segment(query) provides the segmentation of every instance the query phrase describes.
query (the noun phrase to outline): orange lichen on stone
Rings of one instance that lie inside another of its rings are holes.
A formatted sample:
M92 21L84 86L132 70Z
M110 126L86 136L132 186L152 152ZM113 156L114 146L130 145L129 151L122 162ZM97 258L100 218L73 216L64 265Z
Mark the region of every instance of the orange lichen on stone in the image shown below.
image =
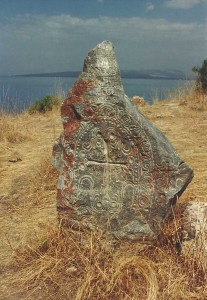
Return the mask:
M83 114L86 118L87 116L89 120L90 119L91 121L96 119L96 110L91 108L91 107L87 102L83 110Z
M63 209L67 207L66 204L64 197L62 193L62 190L61 189L57 189L57 207L61 207Z
M74 189L75 188L72 187L64 189L64 193L65 193L69 196L73 194Z
M63 160L68 163L66 165L67 167L72 166L73 161L74 159L74 155L72 153L68 154L66 154L66 153L63 149Z
M75 108L75 105L83 103L84 107L83 112L85 113L89 110L88 105L89 107L89 103L85 98L86 91L93 88L93 84L91 80L86 81L82 79L79 79L74 85L67 95L66 99L65 99L61 108L61 115L64 121L63 120L64 134L66 136L70 136L77 131L78 131L81 123L81 116L79 116Z
M70 124L71 123L67 123L64 127L64 132L65 136L68 136L74 133L79 129L81 121L79 120L75 120L74 122Z
M67 116L64 121L63 123L64 133L65 136L68 136L72 134L78 130L79 129L81 120L77 119L77 117L72 106L70 105L63 105L61 109L61 111L62 117Z
M84 97L86 92L91 89L93 88L93 84L92 80L86 80L86 81L80 78L77 82L76 80L76 82L67 95L66 100L66 101L69 100L70 104L76 104L81 103Z

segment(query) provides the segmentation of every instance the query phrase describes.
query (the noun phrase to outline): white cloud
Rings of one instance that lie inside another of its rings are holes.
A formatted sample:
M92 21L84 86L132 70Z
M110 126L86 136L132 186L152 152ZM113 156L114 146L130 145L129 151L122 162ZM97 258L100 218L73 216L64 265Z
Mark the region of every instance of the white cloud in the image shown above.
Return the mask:
M203 3L207 3L207 1L205 0L170 0L166 2L165 5L167 7L175 9L188 9L192 8L197 5Z
M29 15L22 15L16 18L10 19L7 24L0 24L0 38L2 47L0 47L0 57L1 73L13 74L18 73L48 72L70 70L80 70L83 64L83 60L87 52L97 44L104 40L111 40L115 45L120 67L123 69L175 68L183 70L188 69L195 65L200 65L200 63L206 56L206 52L207 46L205 42L206 32L206 26L202 24L190 22L189 23L171 22L164 19L151 19L138 17L124 18L102 17L96 18L84 19L65 14L65 15L50 16L42 15L33 16Z
M150 3L148 3L146 9L147 12L153 11L155 7L154 4Z

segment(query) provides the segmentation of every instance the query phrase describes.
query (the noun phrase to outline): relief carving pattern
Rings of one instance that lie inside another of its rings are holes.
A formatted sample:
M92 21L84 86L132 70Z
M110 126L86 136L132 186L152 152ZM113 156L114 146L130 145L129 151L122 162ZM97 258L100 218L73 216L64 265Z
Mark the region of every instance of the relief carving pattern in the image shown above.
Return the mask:
M150 239L155 237L159 232L161 223L171 211L170 207L180 195L191 180L193 175L192 169L180 159L175 150L169 143L163 134L140 113L134 107L124 92L121 82L119 69L115 57L113 45L107 41L98 45L95 49L91 50L85 60L82 74L68 94L62 106L62 116L64 132L54 146L52 162L60 172L58 184L57 204L60 217L68 220L69 224L77 224L89 227L95 225L119 238L126 238L135 240Z

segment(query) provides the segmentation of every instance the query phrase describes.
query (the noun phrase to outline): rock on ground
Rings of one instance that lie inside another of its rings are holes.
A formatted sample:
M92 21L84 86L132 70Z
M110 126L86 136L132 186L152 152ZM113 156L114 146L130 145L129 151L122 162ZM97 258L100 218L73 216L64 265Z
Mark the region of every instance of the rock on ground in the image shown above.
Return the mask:
M71 226L78 228L98 228L118 238L123 238L140 241L145 240L153 240L159 233L162 222L171 213L171 205L174 205L193 177L193 171L178 155L163 133L159 130L139 112L125 94L121 81L120 72L116 59L113 44L108 41L104 41L89 52L85 60L82 73L68 94L62 106L61 113L64 131L54 146L52 161L59 172L57 199L57 207L60 219Z
M193 255L197 259L201 259L207 263L207 202L191 201L187 205L183 215L182 222L182 253L185 255Z

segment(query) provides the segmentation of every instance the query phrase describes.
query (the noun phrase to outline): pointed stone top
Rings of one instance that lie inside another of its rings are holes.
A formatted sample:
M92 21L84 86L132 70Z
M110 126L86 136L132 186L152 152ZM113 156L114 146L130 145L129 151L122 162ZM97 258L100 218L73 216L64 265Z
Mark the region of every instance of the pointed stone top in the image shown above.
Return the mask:
M97 48L106 50L107 51L114 51L114 47L111 41L106 40L97 45L94 49L98 49Z
M84 61L83 72L92 73L96 72L95 73L96 75L100 75L101 77L108 76L120 76L120 72L118 64L116 58L113 44L109 41L103 41L103 42L99 44L89 52Z

